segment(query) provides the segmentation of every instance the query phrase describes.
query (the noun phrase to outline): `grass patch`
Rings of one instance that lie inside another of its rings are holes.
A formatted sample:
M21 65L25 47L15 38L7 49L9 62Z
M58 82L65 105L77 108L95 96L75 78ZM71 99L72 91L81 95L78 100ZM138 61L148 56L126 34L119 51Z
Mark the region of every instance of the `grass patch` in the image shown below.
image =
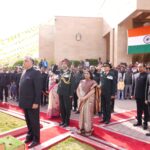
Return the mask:
M49 149L50 150L97 150L91 146L88 145L79 141L74 138L70 137L71 138L68 138L65 140L57 144Z
M20 119L4 113L0 112L0 133L14 129L20 127L27 125L26 124L24 120Z
M5 150L25 150L25 144L22 142L11 136L7 136L3 138L0 138L0 145L3 144L4 144Z

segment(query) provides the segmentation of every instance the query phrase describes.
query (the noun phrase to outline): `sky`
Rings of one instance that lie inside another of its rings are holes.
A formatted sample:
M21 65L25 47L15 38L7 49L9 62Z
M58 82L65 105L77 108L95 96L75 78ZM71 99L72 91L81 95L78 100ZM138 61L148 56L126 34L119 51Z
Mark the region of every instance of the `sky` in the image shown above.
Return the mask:
M96 17L101 16L100 10L105 0L0 0L0 20L1 18L0 25L0 38L7 38L7 37L19 32L23 31L28 28L32 26L40 24L47 21L54 16L73 16L92 17Z

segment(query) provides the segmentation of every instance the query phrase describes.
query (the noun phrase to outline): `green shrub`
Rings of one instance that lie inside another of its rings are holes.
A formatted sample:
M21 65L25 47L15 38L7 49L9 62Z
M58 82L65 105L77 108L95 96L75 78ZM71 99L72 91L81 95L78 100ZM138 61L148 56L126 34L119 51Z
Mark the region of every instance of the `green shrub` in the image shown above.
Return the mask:
M23 64L23 60L19 60L15 62L13 66L15 67L16 66L22 66Z
M80 61L76 60L71 60L71 64L73 64L76 68L80 63Z
M97 66L98 64L98 60L96 59L88 59L88 60L91 66L92 65Z
M13 66L14 67L18 66L22 66L23 64L23 60L19 60L15 62ZM34 59L34 64L37 65L38 65L39 61L36 59Z

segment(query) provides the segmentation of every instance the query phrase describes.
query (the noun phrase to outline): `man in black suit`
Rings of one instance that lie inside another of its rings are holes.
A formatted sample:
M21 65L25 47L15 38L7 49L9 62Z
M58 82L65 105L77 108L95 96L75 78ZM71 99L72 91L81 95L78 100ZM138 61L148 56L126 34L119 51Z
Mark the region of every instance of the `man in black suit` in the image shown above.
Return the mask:
M69 125L71 110L73 94L74 94L74 79L73 75L69 69L69 62L70 64L69 60L65 59L62 62L62 66L63 72L62 70L61 78L58 85L58 90L57 92L59 96L60 106L60 110L62 121L60 124L60 126L67 127Z
M41 105L45 105L49 102L47 102L47 97L46 93L47 89L47 82L48 74L46 72L46 68L42 67L41 68L41 86L42 90L41 97Z
M115 98L116 82L114 75L114 74L111 70L111 65L108 63L104 63L103 68L104 66L104 72L101 73L100 79L101 95L102 109L103 115L103 119L99 122L103 123L108 124L110 123L111 115L111 100Z
M118 72L114 67L113 68L111 64L111 70L110 70L114 76L115 84L115 96L117 92L117 88L118 76ZM114 97L112 98L111 99L111 111L113 114L114 110L115 102L115 97Z
M23 64L25 70L23 72L20 80L19 87L19 106L23 109L25 116L26 123L28 128L28 131L25 142L26 143L32 142L28 147L30 148L35 146L39 144L40 140L40 129L39 112L39 108L41 97L41 73L33 68L33 66L34 62L32 58L27 56L28 57L25 57Z
M149 120L150 122L150 72L147 77L146 87L145 100L145 104L147 105L148 109L148 114ZM149 133L146 133L146 136L150 136L150 130L149 128Z
M142 124L142 114L144 111L144 118L143 129L147 129L148 123L147 125L148 119L148 107L145 103L145 96L146 86L147 74L145 70L145 66L144 68L143 64L139 64L138 67L138 69L139 73L136 73L133 77L132 94L132 98L135 98L136 99L137 109L137 123L134 124L134 126L141 126Z

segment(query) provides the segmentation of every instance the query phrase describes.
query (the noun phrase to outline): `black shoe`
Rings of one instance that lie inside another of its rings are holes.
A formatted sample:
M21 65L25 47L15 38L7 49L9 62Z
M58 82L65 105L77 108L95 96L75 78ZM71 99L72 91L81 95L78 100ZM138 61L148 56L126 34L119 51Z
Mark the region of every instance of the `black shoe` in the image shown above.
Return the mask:
M23 142L26 143L32 142L33 138L31 136L27 136L25 141Z
M61 126L62 126L66 123L62 122L58 125Z
M146 136L150 136L150 133L146 133Z
M64 127L66 127L70 125L65 123L63 126Z
M28 143L32 142L32 139L29 139L29 138L25 140L24 143Z
M100 120L99 123L105 123L105 120Z
M79 114L81 112L77 111L76 110L75 114Z
M31 148L38 145L39 143L40 145L40 142L34 141L29 145L28 144L28 148Z
M141 123L137 123L133 124L133 126L141 126L143 124Z
M78 111L75 109L77 108L73 109L73 113L74 112Z
M109 124L111 122L109 121L105 121L105 124Z
M144 124L143 127L144 130L148 129L148 128L147 124Z

